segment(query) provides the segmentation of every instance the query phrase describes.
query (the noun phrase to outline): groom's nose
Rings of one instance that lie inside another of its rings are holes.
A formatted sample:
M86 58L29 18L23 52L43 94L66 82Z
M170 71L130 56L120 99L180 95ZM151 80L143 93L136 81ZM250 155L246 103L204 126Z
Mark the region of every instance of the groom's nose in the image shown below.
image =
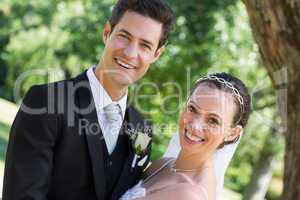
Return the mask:
M138 48L137 44L133 43L130 43L125 47L124 52L124 53L127 58L127 59L131 59L137 57L138 53Z

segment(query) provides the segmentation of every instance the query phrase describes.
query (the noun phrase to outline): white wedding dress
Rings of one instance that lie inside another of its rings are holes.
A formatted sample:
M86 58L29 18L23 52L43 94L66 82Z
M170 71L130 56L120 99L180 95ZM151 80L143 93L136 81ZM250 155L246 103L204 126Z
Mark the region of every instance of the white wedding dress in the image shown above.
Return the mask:
M125 194L124 193L120 199L121 200L132 200L138 198L145 197L146 195L146 190L142 185L143 181L142 180L138 182L135 186L128 190L127 191Z

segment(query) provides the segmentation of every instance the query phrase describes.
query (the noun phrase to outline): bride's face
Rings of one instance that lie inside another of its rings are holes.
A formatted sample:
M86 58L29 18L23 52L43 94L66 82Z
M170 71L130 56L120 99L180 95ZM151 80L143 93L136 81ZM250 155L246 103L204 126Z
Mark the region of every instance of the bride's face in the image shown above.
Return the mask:
M239 135L240 131L236 128L232 126L234 116L236 112L237 106L234 101L234 97L230 93L214 88L210 87L205 84L198 85L198 87L190 97L188 101L185 109L181 114L179 120L179 125L180 141L182 150L187 151L190 153L194 153L213 152L225 139L230 140L234 140Z

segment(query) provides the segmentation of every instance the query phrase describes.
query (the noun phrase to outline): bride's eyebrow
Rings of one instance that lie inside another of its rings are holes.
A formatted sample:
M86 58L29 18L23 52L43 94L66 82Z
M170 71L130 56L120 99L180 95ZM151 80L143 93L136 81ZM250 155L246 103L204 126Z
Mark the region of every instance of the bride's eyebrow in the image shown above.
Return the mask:
M212 111L208 112L209 117L210 116L213 116L222 121L222 118L218 113L214 112L210 112ZM202 111L204 109L202 109L192 100L190 100L189 103L193 105L191 106L197 107L195 108L199 111Z
M196 107L197 110L201 110L199 106L192 100L190 100L187 105L190 104L191 104L195 107Z
M209 116L211 116L216 118L221 121L219 122L222 122L223 121L221 116L216 113L209 113Z

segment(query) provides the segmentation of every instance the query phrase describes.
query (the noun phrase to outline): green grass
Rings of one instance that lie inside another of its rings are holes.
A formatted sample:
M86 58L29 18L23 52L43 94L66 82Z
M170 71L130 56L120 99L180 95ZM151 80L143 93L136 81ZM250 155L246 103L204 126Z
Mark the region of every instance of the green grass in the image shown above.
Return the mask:
M7 145L9 135L9 131L10 127L9 126L4 124L0 122L0 162L2 162L3 163L5 159L5 156Z
M9 136L9 132L10 126L11 125L16 114L18 109L18 106L15 104L4 99L0 98L0 111L1 109L0 116L0 170L1 172L1 167L3 164L5 160L5 157L8 140Z
M8 141L9 135L9 130L17 111L18 107L18 106L10 102L0 98L0 111L1 109L0 116L0 198L2 195L2 187L3 177L5 158Z
M223 198L221 199L226 200L240 200L242 199L242 195L229 189L225 188L224 187Z
M15 104L4 99L0 98L0 123L4 123L5 124L10 125L12 124L18 109L18 106Z

